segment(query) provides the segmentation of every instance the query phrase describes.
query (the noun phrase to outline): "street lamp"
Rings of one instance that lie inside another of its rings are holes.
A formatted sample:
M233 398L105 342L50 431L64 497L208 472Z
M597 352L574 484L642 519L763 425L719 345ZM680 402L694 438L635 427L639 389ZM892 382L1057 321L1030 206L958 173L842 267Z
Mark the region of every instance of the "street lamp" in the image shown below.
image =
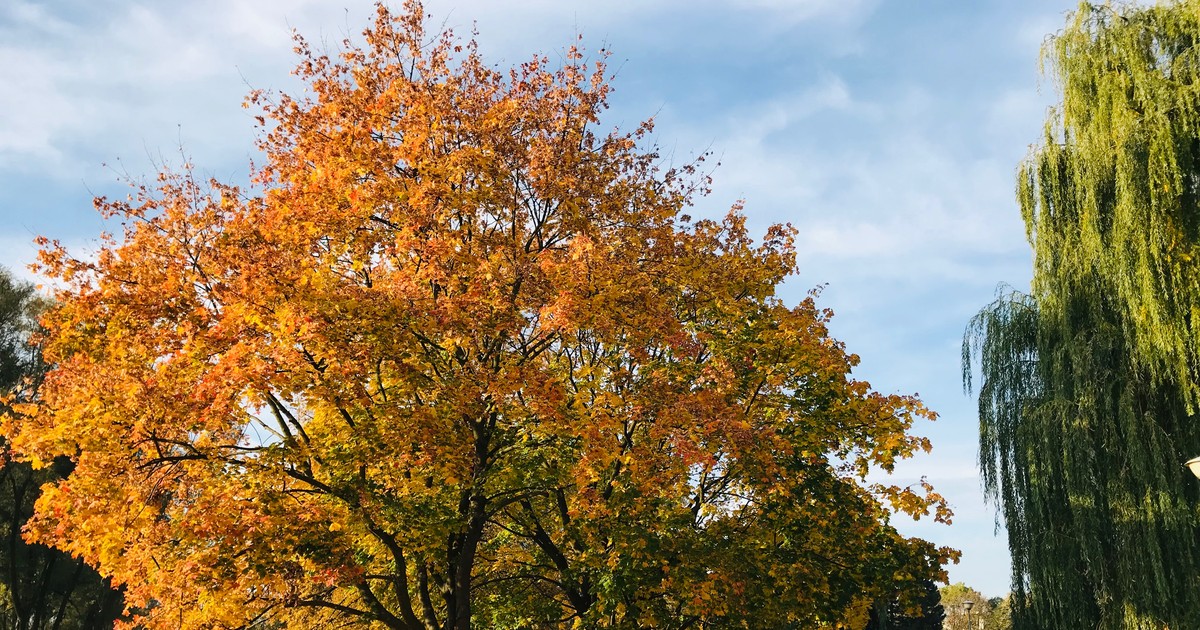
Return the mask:
M1195 457L1185 462L1185 466L1197 477L1200 478L1200 457Z
M966 626L967 630L970 630L971 626L971 610L975 602L971 600L967 600L963 602L963 606L966 610L967 620ZM1200 467L1200 461L1196 464ZM1196 459L1200 460L1200 458Z

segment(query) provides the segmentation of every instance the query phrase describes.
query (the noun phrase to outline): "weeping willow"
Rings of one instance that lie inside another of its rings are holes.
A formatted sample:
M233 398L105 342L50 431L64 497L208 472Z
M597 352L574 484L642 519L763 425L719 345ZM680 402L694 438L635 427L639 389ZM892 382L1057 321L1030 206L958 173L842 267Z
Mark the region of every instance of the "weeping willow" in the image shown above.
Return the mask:
M1062 92L1062 104L1050 112L1043 139L1019 168L1017 195L1035 258L1031 293L1006 289L971 321L963 340L964 379L969 390L975 364L979 375L980 461L984 486L1007 526L1013 561L1013 625L1019 629L1200 628L1200 485L1180 464L1200 450L1200 274L1200 0L1185 0L1151 7L1083 4L1043 50L1043 68Z

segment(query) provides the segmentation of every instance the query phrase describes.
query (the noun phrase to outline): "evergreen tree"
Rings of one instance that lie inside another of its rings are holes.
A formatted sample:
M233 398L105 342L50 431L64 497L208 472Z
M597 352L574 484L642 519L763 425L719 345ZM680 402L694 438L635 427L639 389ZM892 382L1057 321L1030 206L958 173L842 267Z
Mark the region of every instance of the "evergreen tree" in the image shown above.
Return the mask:
M1019 168L1018 197L1034 254L1034 279L1030 295L1006 289L970 323L964 342L964 377L970 389L972 362L978 360L981 463L984 484L1007 525L1013 560L1012 614L1015 628L1200 628L1200 530L1198 485L1179 463L1200 452L1200 430L1194 416L1200 385L1200 130L1200 1L1186 0L1148 8L1130 4L1082 5L1043 53L1050 74L1062 90L1062 106L1051 110L1043 142Z

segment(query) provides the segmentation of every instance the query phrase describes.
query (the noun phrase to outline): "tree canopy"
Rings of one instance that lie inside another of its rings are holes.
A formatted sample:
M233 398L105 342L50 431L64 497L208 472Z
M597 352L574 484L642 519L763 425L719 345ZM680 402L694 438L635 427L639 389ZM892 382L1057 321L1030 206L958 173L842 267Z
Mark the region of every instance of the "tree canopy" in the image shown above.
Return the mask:
M1099 290L1110 291L1120 333L1128 342L1128 361L1154 381L1179 389L1192 410L1200 388L1200 220L1200 52L1195 45L1200 34L1200 2L1177 0L1147 8L1134 3L1081 4L1066 27L1044 47L1043 59L1049 75L1061 91L1061 104L1050 113L1042 142L1019 169L1018 196L1030 239L1036 249L1034 292L1043 307L1065 312L1077 293L1085 298Z
M1083 4L1044 49L1049 74L1062 90L1062 104L1050 112L1043 141L1020 167L1017 193L1035 258L1031 294L1005 290L971 322L964 340L964 378L970 388L973 359L979 361L980 458L985 488L1000 507L1013 557L1013 617L1016 628L1151 628L1200 626L1200 523L1197 519L1200 487L1180 463L1200 453L1200 431L1194 414L1197 400L1197 315L1200 311L1196 254L1200 243L1200 55L1200 2L1188 0L1153 6Z
M32 284L20 282L6 269L0 266L0 392L18 399L27 399L41 378L44 368L38 347L30 342L30 337L38 329L37 318L44 305Z
M380 8L362 43L323 55L297 37L302 96L254 93L247 106L261 110L263 164L253 191L196 179L187 167L139 188L131 201L96 200L100 210L125 226L86 261L46 241L41 269L61 285L45 321L45 354L53 365L37 399L7 424L14 447L37 464L70 456L75 472L46 490L30 528L31 537L80 555L121 585L146 628L361 625L394 628L720 627L830 628L897 591L915 596L956 552L898 534L889 522L894 513L948 520L946 503L925 483L905 487L869 482L866 474L930 446L909 432L915 419L935 416L914 396L879 394L850 374L858 359L828 334L829 313L809 297L789 307L774 292L795 266L792 227L776 225L752 240L739 207L719 221L694 219L683 213L708 184L695 163L669 168L646 141L651 122L629 131L596 132L609 90L604 61L570 47L559 66L540 56L507 71L485 65L473 43L426 31L421 7L411 1L399 15Z
M979 591L960 582L940 587L939 592L939 601L945 612L944 626L945 630L1012 630L1010 597L997 597L989 598ZM967 601L971 602L970 615L966 605Z

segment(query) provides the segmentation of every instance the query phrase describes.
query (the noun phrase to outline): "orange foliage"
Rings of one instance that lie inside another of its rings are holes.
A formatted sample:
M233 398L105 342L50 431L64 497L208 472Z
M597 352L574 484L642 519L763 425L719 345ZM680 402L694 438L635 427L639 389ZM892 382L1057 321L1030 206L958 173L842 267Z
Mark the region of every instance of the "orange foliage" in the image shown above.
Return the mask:
M810 298L789 309L773 293L793 268L792 227L775 225L756 243L737 207L721 222L692 220L682 213L708 183L695 164L663 170L658 154L642 148L650 122L629 133L596 134L609 89L604 64L571 47L561 68L537 57L507 72L484 65L473 43L426 32L419 4L396 16L382 8L362 47L322 56L297 37L305 98L254 93L247 105L263 109L261 195L168 172L127 202L97 200L100 211L125 220L125 234L108 239L95 261L76 260L55 243L44 243L41 269L63 285L46 323L46 355L55 366L38 400L5 426L15 448L36 461L67 453L77 461L73 476L44 493L29 535L84 557L127 589L126 597L145 627L241 627L257 619L315 628L337 620L392 628L665 627L815 627L855 615L863 603L936 575L954 552L900 536L887 524L891 510L948 519L945 503L926 486L919 491L868 484L865 473L930 446L907 432L915 418L934 416L915 397L881 395L848 376L857 359L827 334L828 317Z

